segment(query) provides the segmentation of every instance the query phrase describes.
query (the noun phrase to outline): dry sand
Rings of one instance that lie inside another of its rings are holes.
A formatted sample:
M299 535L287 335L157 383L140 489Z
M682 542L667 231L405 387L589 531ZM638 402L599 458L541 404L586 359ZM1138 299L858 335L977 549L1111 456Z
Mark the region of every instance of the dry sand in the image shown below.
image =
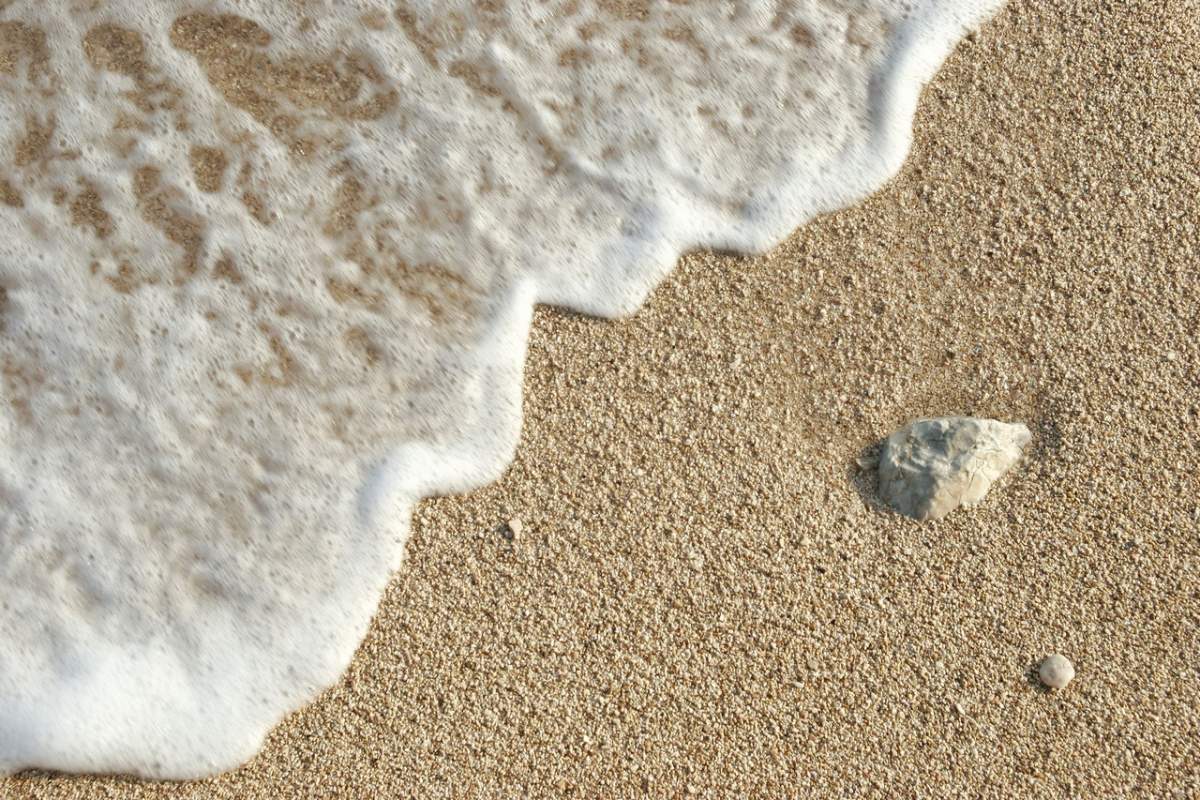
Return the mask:
M423 503L406 559L354 664L338 686L279 727L250 765L208 782L170 784L29 774L0 782L1 798L586 797L1200 797L1200 444L1200 200L1200 6L1193 0L1133 2L1017 2L955 54L922 99L913 153L902 175L864 205L816 221L765 257L692 254L635 318L618 324L540 310L530 346L524 441L505 479L473 495ZM1036 434L1030 457L978 508L926 526L881 511L853 458L909 418L955 412L1027 421ZM1040 657L1057 649L1074 660L1079 676L1063 693L1041 691L1032 674ZM512 516L525 524L510 542L501 527Z

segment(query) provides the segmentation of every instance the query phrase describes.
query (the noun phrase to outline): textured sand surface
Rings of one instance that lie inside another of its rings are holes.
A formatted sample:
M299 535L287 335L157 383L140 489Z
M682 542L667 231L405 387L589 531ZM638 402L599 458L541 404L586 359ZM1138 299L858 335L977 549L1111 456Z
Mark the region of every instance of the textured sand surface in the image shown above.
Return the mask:
M864 205L817 221L762 258L693 254L634 319L617 324L541 310L530 343L524 442L503 481L473 495L423 503L404 563L354 664L339 686L277 729L258 759L212 781L172 785L30 774L0 781L0 797L787 797L791 796L1184 797L1200 796L1200 478L1200 276L1200 6L1195 2L1016 2L950 60L923 97L912 158L900 177ZM1027 457L978 507L927 526L882 511L853 459L908 419L955 412L1027 422L1035 435ZM1037 688L1036 663L1054 650L1075 662L1077 679L1061 694ZM524 529L510 542L502 522L516 516Z

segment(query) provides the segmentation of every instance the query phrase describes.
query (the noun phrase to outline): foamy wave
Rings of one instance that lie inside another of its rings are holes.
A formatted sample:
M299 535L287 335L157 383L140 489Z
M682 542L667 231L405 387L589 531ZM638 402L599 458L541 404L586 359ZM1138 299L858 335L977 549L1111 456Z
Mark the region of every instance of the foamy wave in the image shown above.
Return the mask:
M509 461L518 437L522 364L532 305L544 301L609 316L632 311L688 247L764 249L815 214L860 200L900 167L918 91L960 36L995 10L1002 0L797 0L793 2L563 1L521 5L492 2L343 3L337 13L296 2L77 3L17 1L0 12L0 475L0 771L36 767L180 777L225 770L253 755L270 726L338 678L363 634L391 571L399 564L412 506L422 495L465 490L495 478Z

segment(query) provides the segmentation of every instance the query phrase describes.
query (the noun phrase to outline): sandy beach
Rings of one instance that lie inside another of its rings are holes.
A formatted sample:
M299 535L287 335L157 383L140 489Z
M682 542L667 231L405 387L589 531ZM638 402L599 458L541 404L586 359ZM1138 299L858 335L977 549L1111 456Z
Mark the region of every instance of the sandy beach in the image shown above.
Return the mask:
M1017 0L956 50L923 95L904 172L864 204L815 220L766 255L690 253L635 317L617 323L539 308L530 340L523 438L515 462L500 482L469 495L421 504L406 554L354 663L338 685L276 728L255 760L213 780L171 783L28 773L0 780L0 798L711 797L1200 797L1200 226L1200 6L1194 0L1124 3ZM858 457L908 420L954 413L1025 422L1035 434L1025 460L979 506L924 525L883 510ZM1039 659L1056 650L1072 659L1079 675L1064 692L1045 691L1034 676Z

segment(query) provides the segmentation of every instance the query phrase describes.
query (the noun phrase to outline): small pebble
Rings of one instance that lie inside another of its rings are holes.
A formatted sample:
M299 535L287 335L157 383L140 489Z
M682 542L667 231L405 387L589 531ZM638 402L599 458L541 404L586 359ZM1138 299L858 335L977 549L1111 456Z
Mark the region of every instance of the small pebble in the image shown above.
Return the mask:
M1039 678L1046 686L1056 689L1063 689L1070 683L1075 676L1075 670L1071 662L1062 655L1056 653L1050 655L1043 660L1038 671Z
M523 525L520 519L514 518L507 521L506 525L511 538L515 538L520 536L523 530Z

